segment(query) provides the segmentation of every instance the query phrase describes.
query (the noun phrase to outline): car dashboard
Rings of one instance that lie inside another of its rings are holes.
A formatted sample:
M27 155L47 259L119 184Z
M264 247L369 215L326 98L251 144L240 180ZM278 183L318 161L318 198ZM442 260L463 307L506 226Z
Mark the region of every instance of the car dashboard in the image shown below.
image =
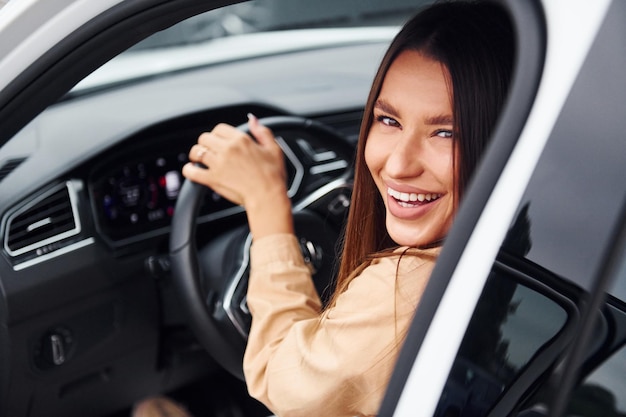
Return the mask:
M0 259L1 313L5 325L0 332L0 365L5 383L0 398L10 398L10 415L69 414L90 402L104 413L128 405L129 399L166 391L206 376L220 368L197 345L185 328L185 319L171 284L167 261L170 224L183 179L180 170L199 134L222 122L240 126L250 111L260 118L275 116L299 116L313 119L337 131L346 141L335 148L301 132L286 132L278 140L285 154L289 193L294 204L341 177L341 187L348 188L353 156L344 149L354 149L360 126L362 111L374 72L395 29L390 27L382 37L340 41L323 47L307 48L175 71L64 98L43 112L20 132L0 153L0 213L2 220L3 255ZM206 241L246 222L244 210L210 191L205 194L198 219L198 239Z

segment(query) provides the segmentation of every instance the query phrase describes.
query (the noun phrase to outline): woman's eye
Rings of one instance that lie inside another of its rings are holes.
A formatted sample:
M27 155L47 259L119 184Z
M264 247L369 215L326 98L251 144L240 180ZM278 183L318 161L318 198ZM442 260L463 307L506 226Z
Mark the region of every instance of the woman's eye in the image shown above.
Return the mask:
M437 130L435 133L436 136L444 138L452 138L453 136L453 132L450 130Z
M401 125L394 119L388 116L381 115L376 117L376 120L381 123L387 126L398 127Z

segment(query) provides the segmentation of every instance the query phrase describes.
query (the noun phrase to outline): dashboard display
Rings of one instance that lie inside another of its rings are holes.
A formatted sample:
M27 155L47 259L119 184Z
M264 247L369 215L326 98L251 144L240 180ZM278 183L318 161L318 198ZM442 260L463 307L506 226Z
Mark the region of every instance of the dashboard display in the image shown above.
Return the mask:
M184 164L188 162L188 151L192 145L168 142L151 148L154 153L149 155L145 148L133 151L119 153L91 174L90 191L93 206L95 210L97 224L101 233L113 242L120 243L129 242L147 237L154 232L169 226L174 213L177 198L184 180L181 171ZM206 219L223 217L243 210L211 190L207 190L200 208L200 218ZM293 183L296 172L294 165L286 158L289 184Z
M152 223L172 216L176 199L183 181L179 169L186 159L186 155L180 153L175 159L162 157L158 157L152 161L140 162L123 166L119 172L114 172L112 176L108 177L101 190L101 202L104 216L111 223L135 224Z
M182 166L188 161L187 148L176 151L165 152L151 157L138 158L114 166L105 172L98 175L99 180L91 185L92 199L96 210L98 223L102 232L111 239L116 241L139 236L169 225L173 216L177 198L184 179L181 173ZM205 195L202 212L216 212L236 207L234 205L210 190Z

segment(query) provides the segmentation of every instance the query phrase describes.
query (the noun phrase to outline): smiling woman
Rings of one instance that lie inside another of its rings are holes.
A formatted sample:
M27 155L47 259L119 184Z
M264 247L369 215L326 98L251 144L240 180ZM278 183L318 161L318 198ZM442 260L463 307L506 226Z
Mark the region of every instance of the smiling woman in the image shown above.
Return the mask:
M245 208L252 239L250 280L246 298L253 319L244 359L244 373L249 392L281 417L306 415L359 416L376 415L406 331L454 217L464 187L486 145L503 103L512 69L513 38L503 10L489 3L439 3L424 10L407 23L392 42L380 67L369 96L358 144L356 174L337 287L329 303L325 307L316 291L296 238L291 204L287 194L283 155L273 132L251 114L248 123L250 135L230 125L221 124L201 135L188 154L190 162L183 167L184 177L207 186L229 200Z

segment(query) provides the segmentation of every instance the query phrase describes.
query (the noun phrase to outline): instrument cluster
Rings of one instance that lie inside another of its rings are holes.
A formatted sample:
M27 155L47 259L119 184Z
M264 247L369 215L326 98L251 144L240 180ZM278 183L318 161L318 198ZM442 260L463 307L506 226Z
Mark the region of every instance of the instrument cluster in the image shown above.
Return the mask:
M188 152L193 142L181 144L179 141L174 143L165 143L158 147L158 151L149 154L141 150L119 153L92 173L90 183L90 197L95 211L96 223L101 234L115 244L122 244L146 238L159 233L170 225L174 212L178 195L185 179L181 172L183 165L188 162ZM211 190L206 191L199 216L206 220L219 218L243 211L241 207L233 204ZM290 161L286 158L289 180L293 181L296 169Z

